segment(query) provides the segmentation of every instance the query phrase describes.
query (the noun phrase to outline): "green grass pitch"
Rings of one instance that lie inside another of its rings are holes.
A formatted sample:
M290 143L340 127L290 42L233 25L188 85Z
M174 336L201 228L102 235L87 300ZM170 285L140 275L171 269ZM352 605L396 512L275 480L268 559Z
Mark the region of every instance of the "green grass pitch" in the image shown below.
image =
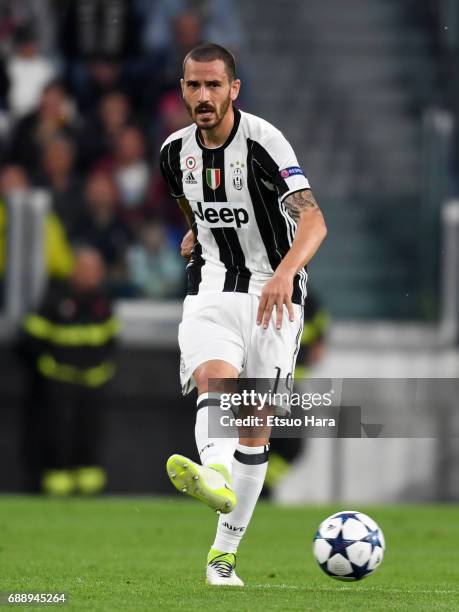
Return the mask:
M260 502L239 552L238 573L248 585L242 589L204 586L204 563L209 546L213 539L216 517L205 507L177 496L163 499L135 498L112 498L59 500L8 496L0 498L0 591L31 592L66 592L69 597L68 608L76 610L108 611L167 610L269 611L374 610L459 610L459 512L456 506L402 506L357 508L373 517L384 531L387 544L386 559L375 574L358 583L346 583L333 580L321 572L312 556L311 540L320 521L342 507L306 507L284 508ZM45 606L14 606L15 609L34 610Z

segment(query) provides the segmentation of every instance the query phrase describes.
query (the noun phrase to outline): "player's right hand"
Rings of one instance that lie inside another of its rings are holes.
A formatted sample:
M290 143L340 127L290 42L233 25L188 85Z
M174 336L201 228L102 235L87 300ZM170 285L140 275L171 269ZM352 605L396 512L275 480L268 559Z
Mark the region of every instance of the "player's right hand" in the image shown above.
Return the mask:
M195 237L193 231L190 229L185 235L182 240L181 247L181 256L188 260L191 258L193 250L195 243Z
M283 311L284 303L287 309L289 321L294 321L294 312L291 298L293 291L293 280L291 275L283 273L279 267L272 277L266 284L261 293L257 315L257 325L261 325L264 329L268 328L271 317L274 307L276 307L276 329L280 330L282 325Z

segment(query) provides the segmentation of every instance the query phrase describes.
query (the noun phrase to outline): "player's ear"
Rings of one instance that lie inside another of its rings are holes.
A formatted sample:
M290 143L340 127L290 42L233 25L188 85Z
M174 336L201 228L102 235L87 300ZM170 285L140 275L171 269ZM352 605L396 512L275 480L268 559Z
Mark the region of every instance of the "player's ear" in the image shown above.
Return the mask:
M183 78L181 78L180 81L181 89L182 93L182 97L184 97L184 91L185 83Z
M234 79L231 85L230 96L231 96L231 100L234 101L236 100L239 94L241 83L242 82L238 79Z

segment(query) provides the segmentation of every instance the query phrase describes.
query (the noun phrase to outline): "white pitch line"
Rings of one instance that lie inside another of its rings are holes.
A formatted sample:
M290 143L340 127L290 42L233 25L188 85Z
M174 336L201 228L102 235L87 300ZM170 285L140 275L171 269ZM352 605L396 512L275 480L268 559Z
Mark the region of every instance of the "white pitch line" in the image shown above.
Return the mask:
M322 588L316 589L306 586L302 587L297 585L277 584L269 584L247 585L246 583L245 587L255 589L273 589L296 590L313 591L318 593L323 592L327 592L346 591L351 592L353 587ZM396 589L388 589L371 587L360 591L361 593L374 592L385 594L397 593L410 594L414 595L418 594L451 595L459 595L459 590L418 590Z

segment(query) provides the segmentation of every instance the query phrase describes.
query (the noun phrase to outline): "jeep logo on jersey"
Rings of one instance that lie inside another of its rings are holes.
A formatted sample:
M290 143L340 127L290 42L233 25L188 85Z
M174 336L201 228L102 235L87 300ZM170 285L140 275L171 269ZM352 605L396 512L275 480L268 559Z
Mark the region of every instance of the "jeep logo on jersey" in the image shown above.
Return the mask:
M243 187L243 172L241 168L240 167L236 167L233 171L233 185L237 190L241 190Z
M220 169L211 169L207 168L206 171L206 180L207 184L211 189L215 190L219 187L221 180L221 173Z
M227 227L242 228L248 224L249 220L249 215L243 204L235 204L231 207L231 203L223 202L222 203L216 202L211 203L203 202L194 202L193 210L198 220L198 224L209 229L220 227L227 228Z

